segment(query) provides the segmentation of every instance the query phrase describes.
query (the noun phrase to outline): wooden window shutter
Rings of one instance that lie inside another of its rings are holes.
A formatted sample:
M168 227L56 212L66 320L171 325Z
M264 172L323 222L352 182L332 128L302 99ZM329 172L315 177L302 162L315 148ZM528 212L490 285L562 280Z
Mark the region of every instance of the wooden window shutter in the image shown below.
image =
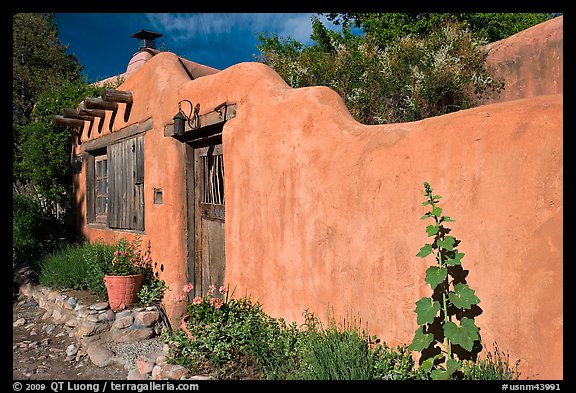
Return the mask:
M88 223L92 223L95 222L95 204L94 206L95 195L94 164L95 160L94 155L88 153L84 153L83 159L85 163L86 185L86 218Z
M109 228L144 230L144 146L143 135L125 140L108 146L108 171L109 201L108 224Z

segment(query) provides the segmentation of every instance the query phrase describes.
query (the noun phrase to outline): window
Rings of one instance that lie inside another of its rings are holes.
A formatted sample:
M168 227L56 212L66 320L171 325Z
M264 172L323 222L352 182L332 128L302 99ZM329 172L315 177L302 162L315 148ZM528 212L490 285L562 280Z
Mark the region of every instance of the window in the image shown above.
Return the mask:
M117 229L144 230L144 159L143 136L138 136L109 145L105 150L87 154L86 163L86 195L87 223L105 224L107 227Z
M108 205L108 191L107 168L107 155L105 154L94 157L95 165L95 214L96 222L107 223Z

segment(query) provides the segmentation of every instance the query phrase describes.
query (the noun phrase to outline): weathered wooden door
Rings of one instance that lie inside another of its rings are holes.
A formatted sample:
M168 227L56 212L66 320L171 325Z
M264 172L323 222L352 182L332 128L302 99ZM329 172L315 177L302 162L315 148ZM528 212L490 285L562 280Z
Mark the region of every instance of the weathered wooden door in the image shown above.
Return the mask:
M221 139L217 139L201 146L188 146L188 203L188 255L188 273L189 279L194 285L193 296L203 296L208 292L210 284L218 288L224 284L225 264L225 244L224 233L225 211L224 180L224 166Z

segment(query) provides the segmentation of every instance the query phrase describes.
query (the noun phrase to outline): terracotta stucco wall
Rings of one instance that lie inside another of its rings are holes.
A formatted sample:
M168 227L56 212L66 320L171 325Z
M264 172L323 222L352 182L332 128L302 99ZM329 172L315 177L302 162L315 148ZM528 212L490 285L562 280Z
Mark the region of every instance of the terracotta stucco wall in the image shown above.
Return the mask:
M488 102L492 103L549 94L561 94L563 90L563 16L560 16L522 31L512 36L489 45L489 51L486 61L487 66L495 78L505 80L504 90L492 97Z
M444 195L441 206L456 222L450 226L461 243L464 268L470 271L467 281L481 300L482 314L476 319L488 350L494 341L514 359L521 358L523 377L562 379L563 200L562 94L548 95L490 105L415 122L368 127L354 121L338 95L326 87L291 89L273 70L259 63L241 63L213 75L190 80L175 54L164 52L153 57L118 88L134 92L134 106L128 123L123 123L123 104L116 118L115 130L153 118L153 128L145 134L145 241L151 240L153 257L165 265L161 275L172 288L165 298L166 307L174 319L184 308L173 300L186 280L186 193L184 181L184 144L163 135L163 127L170 123L182 98L201 104L201 115L224 101L236 104L236 117L227 122L223 131L226 207L226 281L238 296L246 294L261 302L266 313L302 323L305 308L325 319L330 312L338 320L354 318L390 345L409 343L416 328L415 301L430 294L423 275L431 262L414 256L428 239L422 217L423 181L429 181L437 194ZM82 226L89 240L101 238L110 241L128 233ZM164 204L153 205L153 188L164 189ZM84 174L79 175L77 199L82 206Z
M145 232L118 230L111 230L86 223L85 189L85 169L75 178L76 196L80 229L83 236L90 241L102 240L111 243L122 237L132 239L139 233L144 246L150 240L153 260L159 263L157 268L161 278L169 284L170 288L165 297L165 307L174 323L184 310L185 304L175 302L175 296L187 281L186 268L186 215L185 208L186 194L184 178L184 145L171 138L164 137L164 125L169 122L177 111L178 93L178 86L191 80L175 55L171 54L161 61L157 61L153 58L139 69L129 75L118 89L132 92L134 101L128 122L124 122L125 104L119 104L112 132L117 132L129 125L144 124L148 119L152 119L152 129L146 132L144 138L144 180ZM107 110L102 135L97 134L98 118L94 124L90 141L111 134L108 128L111 112ZM163 204L154 204L154 188L163 189ZM83 133L85 143L75 149L77 154L81 153L87 145L88 123Z
M477 318L484 342L491 348L494 340L515 359L522 358L525 377L562 378L562 95L549 96L482 107L413 123L363 127L348 116L340 98L328 88L289 89L263 81L254 84L249 98L238 107L238 116L224 128L227 212L226 230L227 282L238 291L260 301L269 314L301 322L305 308L325 318L332 310L337 320L355 318L367 324L368 330L392 345L410 341L417 326L414 311L416 301L430 292L424 281L425 270L432 261L424 262L414 256L427 239L422 220L422 183L427 180L441 196L445 213L458 220L452 226L454 235L463 241L458 249L466 254L463 265L470 271L468 282L482 301L483 314Z

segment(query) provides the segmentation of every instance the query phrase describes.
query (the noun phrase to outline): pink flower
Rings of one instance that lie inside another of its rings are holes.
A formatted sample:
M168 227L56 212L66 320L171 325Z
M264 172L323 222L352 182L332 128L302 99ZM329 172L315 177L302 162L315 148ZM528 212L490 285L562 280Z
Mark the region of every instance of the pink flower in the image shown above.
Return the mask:
M213 285L211 285L210 284L209 289L207 293L207 296L211 296L216 289L217 288Z
M185 295L181 294L179 294L176 296L176 300L179 302L181 302L185 299Z
M202 297L195 297L193 300L193 304L197 305L201 304L203 300Z
M183 290L184 292L189 293L193 288L193 284L191 283L187 283L189 284L184 285Z
M219 309L223 304L223 301L221 299L217 298L212 298L210 299L210 303L215 309Z
M219 289L219 292L222 294L224 294L228 292L228 288L227 288L223 286L222 285Z

